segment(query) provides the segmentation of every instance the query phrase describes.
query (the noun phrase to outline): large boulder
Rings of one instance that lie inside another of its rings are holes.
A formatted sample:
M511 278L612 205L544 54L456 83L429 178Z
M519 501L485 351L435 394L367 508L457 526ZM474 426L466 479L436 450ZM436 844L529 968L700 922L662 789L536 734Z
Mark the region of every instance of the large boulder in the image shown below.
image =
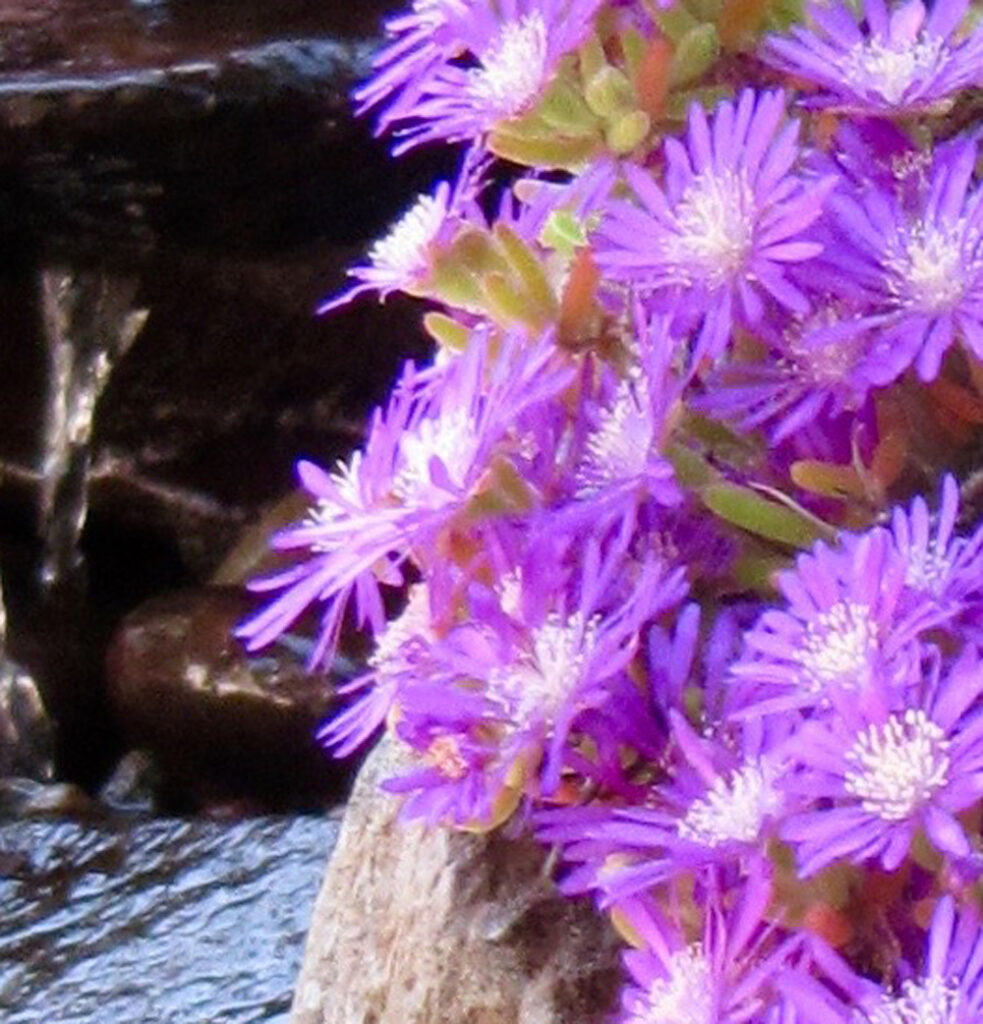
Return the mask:
M587 1024L605 1019L613 1005L618 977L617 942L607 923L586 902L563 899L552 884L543 850L531 840L509 840L499 835L475 836L398 823L398 803L378 790L380 781L400 768L401 754L392 741L386 740L369 757L358 779L314 912L303 965L295 992L290 1024Z

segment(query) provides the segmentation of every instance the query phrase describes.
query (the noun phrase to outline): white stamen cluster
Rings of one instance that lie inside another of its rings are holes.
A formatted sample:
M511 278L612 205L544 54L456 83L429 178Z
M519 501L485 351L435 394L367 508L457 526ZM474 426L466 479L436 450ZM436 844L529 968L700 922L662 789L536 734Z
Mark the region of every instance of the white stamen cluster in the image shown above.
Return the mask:
M844 775L845 791L859 799L864 810L886 821L892 822L905 820L947 783L950 764L947 741L942 729L928 718L923 710L908 709L901 715L893 715L883 724L874 724L861 733L845 758L851 766Z
M347 462L339 460L336 465L331 478L339 493L342 504L329 498L321 498L309 509L304 521L305 525L315 527L321 526L328 527L345 522L351 513L344 506L362 507L359 476L363 455L361 451L355 451ZM312 541L310 548L314 552L335 550L336 545L332 543L320 544Z
M692 803L676 829L681 838L712 848L731 842L753 843L758 839L765 821L782 810L782 798L774 787L774 772L770 767L758 762L750 762L727 777L718 777L706 795Z
M942 38L935 36L924 36L914 43L892 44L879 39L872 39L854 46L849 52L839 70L844 80L858 90L871 90L889 104L898 104L910 87L933 76L948 60L949 52Z
M899 238L885 261L885 266L890 272L888 286L899 305L925 313L941 313L955 308L962 300L981 264L971 256L975 247L967 236L969 230L963 221L952 223L932 223L921 221L911 226L903 237Z
M878 649L878 627L868 606L848 601L840 601L808 623L798 658L805 671L810 688L815 691L829 684L835 684L849 689L858 687L859 678L869 666Z
M903 984L901 994L896 997L889 997L870 1011L856 1011L852 1024L957 1024L962 996L956 984L948 983L937 977L931 977L921 982L908 981Z
M654 980L646 995L638 1000L631 1024L713 1024L718 1019L715 1008L712 973L701 943L694 943L674 953L667 964L668 978Z
M440 507L455 499L454 495L434 485L431 480L431 461L436 457L443 465L451 482L458 488L462 488L474 462L476 445L473 418L467 408L455 408L450 414L422 419L414 431L405 433L400 440L400 458L392 489L395 495L407 503L433 507Z
M937 539L924 547L912 547L906 554L905 583L911 588L939 596L949 581L953 558L959 551L955 546L951 549L940 547Z
M541 625L533 630L529 653L515 665L494 671L490 679L490 687L507 705L513 718L520 723L533 719L552 719L581 680L584 665L595 644L600 617L596 616L585 622L583 614L578 612L566 618L554 612L549 614Z
M732 281L745 267L753 246L755 221L753 194L744 172L707 170L696 178L685 191L675 212L677 234L667 244L667 253L683 277L699 279L714 288Z
M447 207L442 195L421 195L410 209L393 225L385 236L374 243L369 252L369 259L374 268L385 272L394 286L409 287L419 284L430 272L430 250L444 224L447 214Z
M597 426L587 439L585 455L576 472L577 497L586 497L612 484L638 478L644 473L654 439L655 429L645 379L622 381L611 406L601 412Z
M472 96L493 113L495 117L505 118L518 116L537 98L547 78L548 40L547 27L540 12L531 12L521 19L505 23L493 43L481 56L481 66L471 72L469 87Z

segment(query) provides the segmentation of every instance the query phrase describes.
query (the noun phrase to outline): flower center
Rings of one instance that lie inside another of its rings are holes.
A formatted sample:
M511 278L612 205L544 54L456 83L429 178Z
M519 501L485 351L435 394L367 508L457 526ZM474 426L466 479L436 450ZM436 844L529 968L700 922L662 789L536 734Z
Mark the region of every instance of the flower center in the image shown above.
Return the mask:
M901 994L896 997L888 997L871 1011L855 1013L851 1024L956 1024L962 999L957 984L947 984L937 977L931 977L923 982L908 981L903 984Z
M420 195L416 201L390 229L386 235L374 243L369 252L369 259L375 269L383 271L396 282L404 286L419 284L430 272L430 250L447 216L446 196L439 189L437 195Z
M938 545L937 540L924 548L912 548L907 552L906 561L905 583L913 589L931 593L937 596L942 593L948 581L952 566L952 557L957 553L958 547L951 553Z
M601 413L597 427L587 439L585 456L577 471L577 497L586 497L613 483L632 479L641 476L645 470L653 440L654 429L645 381L622 381L612 405Z
M921 222L914 225L906 237L901 240L901 254L888 261L888 268L894 271L897 279L892 288L906 304L920 311L934 313L953 308L962 298L966 289L967 268L963 259L963 245L967 227L962 221L952 224L932 225Z
M747 764L727 778L718 777L706 795L692 803L678 827L678 833L681 838L712 848L733 841L749 843L757 841L766 818L781 812L782 799L773 787L773 772L756 762Z
M844 775L845 791L860 799L864 810L886 821L901 821L907 819L915 809L924 804L947 780L950 763L943 731L920 710L909 709L903 715L892 715L884 725L872 725L860 734L845 759L853 766Z
M520 20L507 22L502 27L498 36L481 57L481 67L473 70L470 77L470 90L473 96L491 109L495 117L513 117L523 112L537 96L546 78L548 49L546 24L540 12L532 12Z
M462 489L475 457L475 443L472 417L466 409L456 409L451 414L423 419L414 432L404 434L399 443L400 461L392 489L396 496L409 504L419 504L438 508L455 499L455 495L433 483L431 476L431 462L436 458L442 464L451 483L458 489Z
M668 255L678 262L683 270L690 270L707 281L712 288L732 280L742 269L752 248L754 229L752 192L743 173L731 171L720 172L706 171L694 180L684 192L676 212L677 236Z
M711 970L700 943L695 943L672 954L667 965L668 978L654 980L646 995L639 998L633 1010L632 1024L712 1024L717 1019L714 1004Z
M840 601L807 625L799 659L805 670L814 691L833 683L853 689L858 686L878 648L878 631L876 622L872 620L869 607L851 602Z
M553 612L532 633L530 653L513 666L493 672L490 683L507 704L511 715L517 722L525 723L532 719L552 719L580 681L585 660L589 657L595 642L600 617L596 616L585 623L583 614L578 612L566 619Z
M889 104L896 105L911 86L931 75L946 62L949 55L941 37L926 36L913 43L906 43L900 46L877 39L872 39L854 46L847 55L842 70L843 78L854 87L874 92Z

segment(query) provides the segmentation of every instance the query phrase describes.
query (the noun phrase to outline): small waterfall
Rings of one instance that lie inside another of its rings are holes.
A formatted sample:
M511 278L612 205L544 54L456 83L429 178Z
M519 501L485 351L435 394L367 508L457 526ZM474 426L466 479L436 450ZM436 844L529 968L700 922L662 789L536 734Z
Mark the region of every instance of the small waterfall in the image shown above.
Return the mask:
M88 507L88 478L92 460L91 441L97 403L119 358L129 349L145 323L149 311L133 307L138 283L136 278L97 270L83 271L57 268L42 270L40 279L43 332L49 360L49 378L41 469L40 528L43 544L41 575L43 584L52 588L81 567L80 542Z

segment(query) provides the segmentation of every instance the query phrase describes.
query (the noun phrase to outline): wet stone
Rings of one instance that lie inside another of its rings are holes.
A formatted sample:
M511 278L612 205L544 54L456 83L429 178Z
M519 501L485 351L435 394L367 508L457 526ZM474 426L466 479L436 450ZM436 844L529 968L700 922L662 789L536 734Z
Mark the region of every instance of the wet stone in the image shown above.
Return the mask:
M35 681L27 672L12 661L3 657L0 650L0 778L19 777L40 782L50 781L53 776L54 731Z
M166 819L122 826L26 821L0 822L0 1018L7 1024L105 1024L114 1020L128 1024L251 1024L285 1022L312 901L326 857L334 843L338 823L324 818L259 818L230 823Z
M159 769L151 753L143 750L132 750L122 757L110 777L99 791L99 804L113 812L130 815L151 814L156 810L155 793L159 790L161 782Z
M238 589L213 588L184 591L152 600L126 617L108 652L108 683L111 703L129 746L151 750L164 780L165 798L190 799L197 805L239 795L276 800L337 798L344 782L344 769L328 758L313 737L330 704L330 688L324 677L307 675L300 652L288 640L250 657L231 633L253 605Z

